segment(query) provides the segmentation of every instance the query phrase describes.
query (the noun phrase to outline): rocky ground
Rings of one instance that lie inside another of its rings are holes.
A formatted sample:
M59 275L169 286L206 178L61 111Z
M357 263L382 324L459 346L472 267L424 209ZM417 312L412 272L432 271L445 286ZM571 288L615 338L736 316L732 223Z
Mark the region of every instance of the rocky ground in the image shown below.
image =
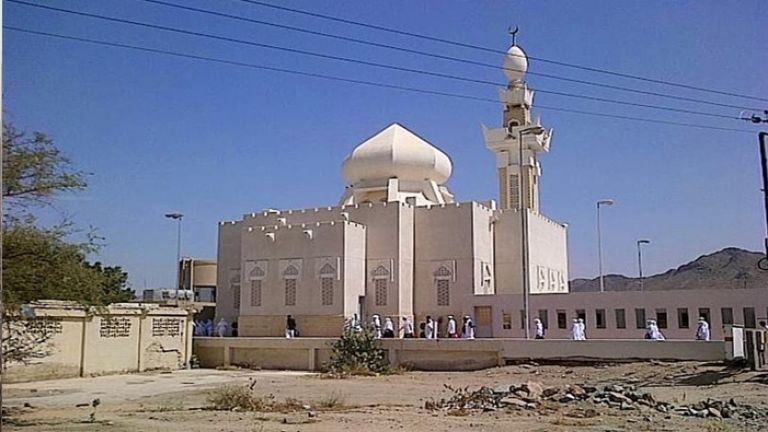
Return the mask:
M600 364L575 366L523 364L473 372L410 372L399 375L330 379L319 375L293 372L192 370L167 373L124 375L4 385L7 430L36 431L318 431L453 431L460 430L483 431L518 430L543 431L715 431L768 430L768 373L744 372L717 364L654 362L606 365ZM209 396L224 387L235 388L251 386L255 395L267 402L263 411L212 410Z

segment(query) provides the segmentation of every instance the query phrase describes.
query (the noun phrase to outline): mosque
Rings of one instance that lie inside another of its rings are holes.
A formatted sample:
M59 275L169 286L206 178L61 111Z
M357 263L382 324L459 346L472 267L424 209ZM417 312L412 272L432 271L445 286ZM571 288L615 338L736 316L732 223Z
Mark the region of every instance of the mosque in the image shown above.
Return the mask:
M245 215L240 221L220 223L218 251L218 316L237 322L240 336L282 336L287 314L294 315L302 336L336 336L341 332L344 320L356 314L364 319L374 314L421 321L428 315L435 317L473 315L480 335L490 331L493 312L490 306L475 307L473 298L482 298L493 304L495 295L522 295L526 283L531 295L568 292L566 226L539 214L540 153L549 152L552 133L530 115L534 94L524 83L527 59L521 48L513 44L503 63L510 84L499 92L504 106L502 128L483 129L487 148L496 154L500 200L458 202L446 184L452 172L451 158L421 136L395 122L358 145L344 161L341 169L347 186L337 207L281 211L273 210ZM521 269L524 264L529 269L524 283Z
M359 144L342 163L342 173L347 185L337 206L298 210L271 210L247 214L239 221L219 222L216 316L237 324L238 336L265 337L284 336L287 314L295 317L301 337L337 337L342 331L345 321L356 314L368 323L373 313L399 321L401 316L422 323L428 315L439 320L439 333L444 335L447 315L474 317L477 337L526 337L534 317L541 319L552 338L568 338L571 318L580 317L586 321L589 338L642 338L647 318L656 319L668 338L692 339L699 315L710 321L713 338L723 338L722 326L738 321L755 327L755 318L768 310L768 297L759 289L649 292L569 292L567 227L539 213L540 154L549 152L553 133L531 114L534 93L524 81L529 62L523 50L513 42L502 63L509 84L498 92L503 108L501 128L483 128L486 147L495 154L499 191L497 200L459 202L446 185L452 171L451 158L418 134L395 122Z

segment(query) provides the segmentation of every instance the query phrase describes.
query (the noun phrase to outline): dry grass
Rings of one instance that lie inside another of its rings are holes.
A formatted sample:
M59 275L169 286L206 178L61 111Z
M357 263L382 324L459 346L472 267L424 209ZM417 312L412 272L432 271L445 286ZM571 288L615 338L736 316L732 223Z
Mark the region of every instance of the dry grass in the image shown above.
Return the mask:
M342 391L334 390L327 394L318 400L317 400L315 404L318 409L322 409L326 410L337 409L341 408L345 406L346 397Z

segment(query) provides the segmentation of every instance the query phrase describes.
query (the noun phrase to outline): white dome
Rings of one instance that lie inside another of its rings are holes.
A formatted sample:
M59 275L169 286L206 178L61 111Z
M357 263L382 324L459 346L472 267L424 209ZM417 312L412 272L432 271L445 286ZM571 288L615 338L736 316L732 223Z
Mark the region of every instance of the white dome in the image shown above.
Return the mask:
M504 73L510 81L519 81L523 80L524 75L528 67L528 62L526 54L521 48L514 44L507 52L503 63Z
M386 180L395 177L402 181L417 181L430 180L435 182L439 185L444 184L451 175L452 165L448 156L441 151L399 124L394 123L356 147L343 163L342 172L347 184L354 185L362 181L368 182L378 180Z

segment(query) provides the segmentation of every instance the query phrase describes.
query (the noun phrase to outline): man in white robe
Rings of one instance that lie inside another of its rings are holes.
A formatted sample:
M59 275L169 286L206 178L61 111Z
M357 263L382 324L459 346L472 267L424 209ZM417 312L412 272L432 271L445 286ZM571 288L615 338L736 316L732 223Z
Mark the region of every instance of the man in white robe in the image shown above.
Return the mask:
M456 338L458 337L457 328L457 323L453 315L449 315L448 317L447 326L447 332L448 338Z
M700 317L698 323L696 334L696 340L710 341L710 329L708 324L704 317Z
M571 335L571 339L574 340L580 340L580 329L579 322L577 318L572 319Z
M372 324L374 337L375 339L379 339L382 337L382 333L381 320L379 315L378 314L374 314L372 318Z
M400 328L401 331L402 329L403 338L413 338L414 336L414 330L412 322L406 317L402 317L403 324Z
M586 327L585 322L583 318L578 318L579 336L579 340L585 340L587 339L586 334Z
M385 319L384 332L383 337L386 338L394 338L394 325L391 317L386 317Z
M544 339L544 327L542 322L539 317L534 319L535 329L535 339Z
M425 333L426 339L435 339L436 337L436 328L435 323L431 316L427 316L425 328Z
M475 325L472 319L469 315L464 316L463 332L464 338L470 340L475 339Z
M216 329L217 335L220 337L225 337L227 334L228 328L229 326L227 321L223 318L222 317L218 323L217 322Z
M649 329L650 339L656 341L661 341L665 340L665 336L661 333L655 320L651 320L650 322Z

